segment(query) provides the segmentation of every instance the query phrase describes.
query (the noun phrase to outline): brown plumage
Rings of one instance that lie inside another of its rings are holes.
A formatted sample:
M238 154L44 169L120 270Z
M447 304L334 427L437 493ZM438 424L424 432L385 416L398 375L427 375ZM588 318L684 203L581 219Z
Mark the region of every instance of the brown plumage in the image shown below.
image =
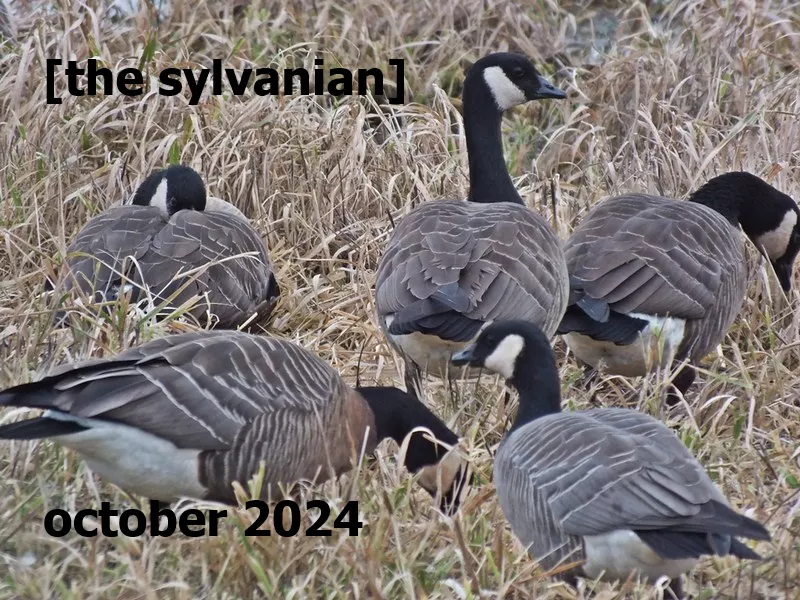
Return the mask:
M95 472L128 491L166 502L185 496L234 503L232 482L246 483L265 461L263 497L270 497L277 484L291 484L298 481L322 481L349 470L363 449L370 453L383 437L392 437L401 443L415 426L426 427L446 445L455 445L459 438L417 400L394 388L349 388L334 370L305 349L284 340L228 331L186 333L159 339L126 351L113 358L65 366L40 381L11 388L0 394L0 405L47 409L43 417L0 427L0 438L19 439L50 438L78 452ZM446 448L414 433L405 463L411 471L424 471L420 480L433 495L438 491L428 470L436 471ZM446 505L454 501L464 476L457 453L448 454L440 470Z
M749 173L729 173L713 179L694 194L690 202L632 193L603 201L588 213L565 245L571 288L570 304L559 328L573 352L584 362L616 374L636 376L677 361L696 363L721 342L741 308L746 290L747 275L739 226L772 260L782 284L788 291L792 264L800 246L800 231L797 227L798 208L793 200ZM683 393L695 375L691 366L679 374L676 386Z
M134 204L114 207L91 219L69 246L65 282L67 288L75 287L99 300L113 300L125 293L130 293L133 301L143 300L149 291L156 306L165 301L168 311L200 297L189 312L204 325L212 314L212 323L220 328L236 328L255 315L251 324L263 323L268 319L279 294L267 250L259 235L240 212L227 202L207 196L200 175L186 167L171 167L151 175L140 187L133 199Z

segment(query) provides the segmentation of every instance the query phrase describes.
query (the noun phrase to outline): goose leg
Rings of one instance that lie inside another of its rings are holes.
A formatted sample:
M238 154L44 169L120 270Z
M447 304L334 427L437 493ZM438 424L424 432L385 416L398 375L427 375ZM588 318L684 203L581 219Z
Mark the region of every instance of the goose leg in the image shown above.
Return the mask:
M680 576L671 580L669 585L666 589L670 592L671 596L665 596L665 598L672 597L677 600L684 600L685 596L683 594L681 577Z
M673 379L671 388L667 395L666 400L668 406L671 407L681 402L681 395L684 395L695 379L696 375L696 371L692 365L685 365ZM679 395L675 390L681 394Z
M418 399L422 399L422 374L420 368L413 361L406 357L404 357L405 368L404 373L404 380L407 393L408 393Z
M581 379L581 383L586 391L590 391L594 383L598 377L598 373L597 369L588 364L583 364L583 375Z

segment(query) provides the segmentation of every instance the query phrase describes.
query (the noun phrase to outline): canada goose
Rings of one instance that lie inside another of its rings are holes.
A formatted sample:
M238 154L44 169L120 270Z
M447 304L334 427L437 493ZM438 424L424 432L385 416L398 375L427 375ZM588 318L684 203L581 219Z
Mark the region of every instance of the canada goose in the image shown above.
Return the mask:
M655 368L682 362L696 363L721 342L742 305L746 291L747 275L739 226L771 262L784 290L790 291L793 264L800 248L800 212L794 200L748 172L730 172L711 179L691 196L688 202L640 194L629 194L605 200L592 209L565 244L571 289L569 305L558 330L576 356L586 364L618 375L640 376ZM673 378L673 385L682 395L694 380L695 370L689 363ZM669 398L671 404L678 398L671 392Z
M196 296L207 295L207 299L198 302L190 312L204 324L209 311L214 314L218 328L236 328L255 315L252 324L263 323L268 318L279 296L279 290L264 243L243 214L231 204L223 200L207 196L201 176L189 167L177 165L153 173L142 182L129 204L113 207L91 219L68 247L66 288L75 287L102 300L114 300L123 292L131 292L133 302L144 297L143 288L149 289L158 303L177 295L169 304L176 307ZM177 275L189 272L185 277Z
M370 453L383 438L390 437L401 443L415 427L426 427L437 439L452 447L459 438L414 397L394 388L366 387L353 390L321 359L289 341L240 332L216 330L179 334L153 340L109 359L93 360L62 367L45 379L0 391L0 405L46 409L40 417L0 426L0 439L28 439L49 438L77 452L97 474L127 491L167 503L183 497L235 503L232 481L245 485L265 461L263 497L269 498L274 485L304 481L319 482L349 470L363 446ZM405 457L405 465L411 472L420 472L419 483L434 496L442 489L442 509L455 511L466 474L466 463L421 432L413 432Z
M625 408L603 408L574 412L561 412L560 383L554 355L547 337L532 322L495 322L483 331L475 343L453 357L454 363L484 367L502 375L519 393L519 408L514 422L495 454L494 477L500 505L515 534L545 569L580 561L582 565L567 573L573 584L575 576L624 580L636 573L653 582L664 575L672 580L673 591L680 598L680 575L692 568L704 553L758 559L758 555L736 537L769 540L771 536L761 524L734 511L699 463L668 427L646 414Z
M468 201L444 200L424 203L405 216L394 230L379 264L376 281L376 306L380 324L390 342L404 358L406 387L410 391L420 386L421 369L440 376L446 372L451 354L473 339L485 324L499 318L527 318L540 324L546 332L553 334L564 312L569 292L566 264L559 239L542 217L525 206L507 171L502 151L501 122L504 111L530 100L549 98L564 98L566 94L545 80L525 56L498 52L481 58L468 70L463 89L463 112L469 162L470 187Z

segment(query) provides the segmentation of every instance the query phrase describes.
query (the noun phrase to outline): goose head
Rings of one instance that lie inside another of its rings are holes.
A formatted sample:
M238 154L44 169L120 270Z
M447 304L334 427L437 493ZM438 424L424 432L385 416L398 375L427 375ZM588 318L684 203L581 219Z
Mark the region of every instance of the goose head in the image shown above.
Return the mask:
M520 406L512 430L541 416L561 411L560 382L555 357L548 338L535 323L520 320L494 321L482 330L474 343L452 356L450 361L457 366L470 366L487 369L503 376L509 384L519 392Z
M464 85L464 103L469 104L472 95L484 94L487 89L499 113L529 101L544 99L562 99L566 97L566 93L557 88L540 74L530 60L522 55L511 53L493 53L478 60L469 68Z
M155 206L160 208L170 216L181 210L193 210L202 211L206 209L207 199L206 190L202 177L195 171L189 167L181 165L173 165L161 170L157 171L148 176L140 185L131 200L131 204L142 206Z
M718 211L736 225L741 225L742 229L765 257L771 262L781 286L785 292L790 292L792 285L793 266L800 249L800 210L794 200L755 175L747 172L730 172L712 178L692 195L691 200L704 204Z

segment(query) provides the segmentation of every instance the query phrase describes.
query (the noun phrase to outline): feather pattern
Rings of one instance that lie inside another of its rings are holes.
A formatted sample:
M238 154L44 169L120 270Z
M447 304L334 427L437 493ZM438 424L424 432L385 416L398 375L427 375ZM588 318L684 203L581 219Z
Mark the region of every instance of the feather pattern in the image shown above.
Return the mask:
M234 328L255 314L257 323L268 317L277 295L277 288L267 250L259 236L247 222L233 214L211 211L181 210L170 217L156 206L125 205L112 208L93 218L76 237L68 248L68 287L78 287L85 293L97 293L101 298L112 299L118 295L123 281L132 285L132 300L144 298L143 288L149 289L157 303L171 299L167 305L176 308L196 296L205 296L189 311L203 323L209 311L215 315L220 328Z
M464 298L464 306L449 308L451 319L467 319L478 324L475 328L464 327L453 329L472 331L470 336L447 335L447 319L441 319L440 327L422 332L458 342L468 341L483 324L498 319L518 318L535 322L552 336L562 316L569 292L565 263L558 238L543 218L523 205L509 202L487 204L450 200L425 203L399 222L379 265L376 283L376 305L381 324L388 333L398 326L392 319L416 304L423 303L445 288L456 286Z
M701 204L640 194L632 194L605 200L590 211L564 246L572 284L572 303L581 296L604 302L616 313L629 314L633 313L686 319L686 330L675 358L695 360L701 358L717 345L740 310L744 298L746 281L742 239L739 230L718 212ZM570 333L560 328L560 333Z
M698 462L669 428L645 414L625 409L605 408L572 413L554 413L533 420L513 431L504 440L496 455L495 479L501 505L515 533L545 568L586 560L583 536L596 536L620 530L669 531L731 536L752 534L757 539L769 538L761 527L731 510L727 501ZM647 534L657 540L657 533Z
M75 418L94 419L125 425L171 443L178 449L198 450L198 479L207 491L207 498L233 503L231 481L245 482L257 471L260 461L264 460L266 485L329 477L347 470L360 449L369 426L368 451L376 445L374 416L363 397L348 388L336 372L315 356L288 341L228 331L187 333L161 338L119 354L116 359L75 364L41 381L1 393L2 404L54 409Z

